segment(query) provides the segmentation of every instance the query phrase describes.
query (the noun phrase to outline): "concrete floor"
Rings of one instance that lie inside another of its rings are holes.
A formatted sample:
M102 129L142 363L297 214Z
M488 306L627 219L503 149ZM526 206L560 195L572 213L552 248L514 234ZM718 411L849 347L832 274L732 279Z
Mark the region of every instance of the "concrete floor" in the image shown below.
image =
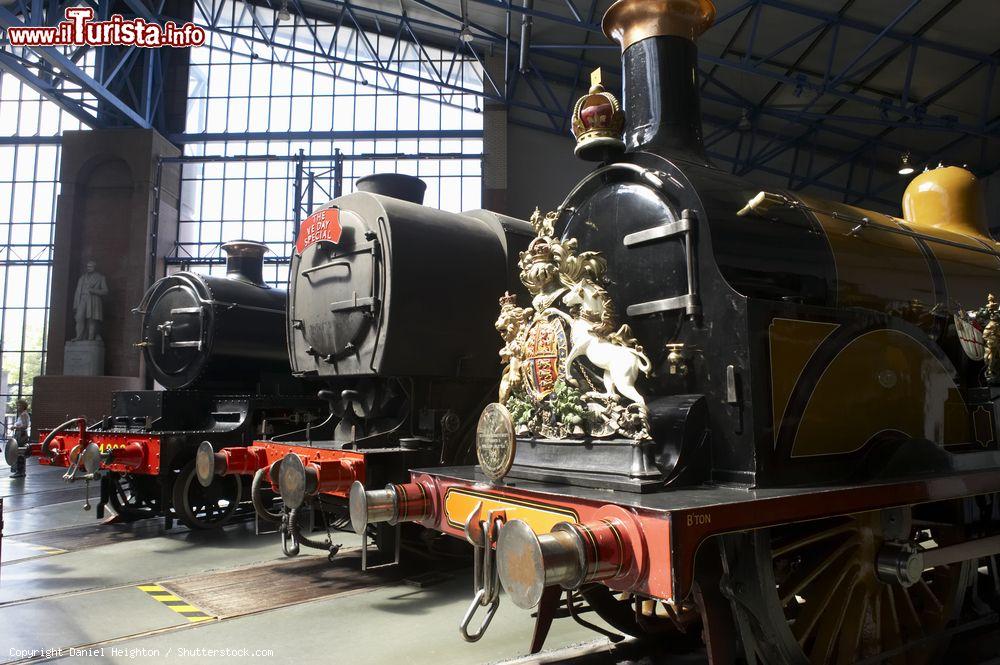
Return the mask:
M104 525L83 508L84 488L63 483L60 470L39 466L32 460L25 480L10 480L8 468L0 460L0 496L5 497L3 542L0 554L0 663L63 661L101 663L166 662L243 662L266 658L299 664L340 662L356 665L405 661L405 665L464 665L524 658L534 620L505 599L483 640L472 645L461 640L456 626L471 598L471 572L463 562L447 569L444 582L430 586L416 585L395 567L379 574L358 572L356 557L359 539L351 533L334 534L344 548L332 565L306 548L296 560L283 557L277 534L255 535L253 523L235 523L218 532L192 532L181 526L166 532L158 519L127 525ZM668 657L648 653L648 647L626 643L612 650L607 640L567 619L556 619L542 656L529 662L583 665L653 664L705 665L704 652ZM948 661L1000 665L1000 630L989 626L953 642ZM178 612L201 610L209 617L190 619ZM145 587L161 583L167 590Z
M302 663L385 663L399 661L405 644L407 665L489 663L515 658L526 653L534 620L507 601L500 609L484 639L473 645L461 641L456 626L471 597L471 572L459 569L439 585L420 587L401 581L372 581L372 585L285 606L193 623L137 587L251 567L288 565L275 534L255 536L252 524L234 524L217 533L195 533L182 528L164 531L155 519L129 528L102 526L91 512L82 511L84 488L64 484L59 470L39 466L31 460L26 480L10 480L8 470L0 461L0 495L5 497L3 542L0 557L0 663L69 659L75 662L120 663L140 661L241 662L258 656ZM546 645L547 650L594 642L598 636L568 620L556 620ZM360 544L354 534L335 534L347 550ZM300 557L318 558L304 550Z

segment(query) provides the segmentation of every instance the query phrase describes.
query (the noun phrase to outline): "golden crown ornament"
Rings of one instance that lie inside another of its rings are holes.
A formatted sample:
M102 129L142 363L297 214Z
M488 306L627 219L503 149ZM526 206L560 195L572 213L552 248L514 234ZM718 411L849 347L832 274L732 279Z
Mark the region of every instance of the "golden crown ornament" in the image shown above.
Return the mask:
M626 147L622 139L625 117L617 98L605 90L601 81L601 71L598 67L591 75L591 86L588 93L579 98L574 107L572 119L572 133L576 139L575 156L588 161L605 161L623 152Z

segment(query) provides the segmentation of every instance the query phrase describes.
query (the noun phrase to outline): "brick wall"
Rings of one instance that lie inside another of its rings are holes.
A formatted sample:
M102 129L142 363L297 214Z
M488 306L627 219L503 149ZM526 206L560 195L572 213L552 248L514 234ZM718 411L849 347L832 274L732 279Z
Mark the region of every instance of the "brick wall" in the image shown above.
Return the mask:
M38 376L34 381L34 396L31 406L32 423L36 439L38 429L54 427L72 418L83 416L91 423L111 414L111 393L120 390L142 390L142 379L134 377L103 376L99 377L77 376L50 376Z

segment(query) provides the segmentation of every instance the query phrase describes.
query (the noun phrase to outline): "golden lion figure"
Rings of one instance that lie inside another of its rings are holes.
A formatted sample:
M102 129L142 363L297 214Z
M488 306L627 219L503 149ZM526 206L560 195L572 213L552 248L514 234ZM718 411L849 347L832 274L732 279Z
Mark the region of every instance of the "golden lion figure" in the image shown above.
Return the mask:
M504 366L499 389L499 403L506 403L514 387L519 384L522 374L522 367L521 352L526 325L532 316L529 309L516 307L516 297L508 292L500 299L501 309L499 317L495 323L495 328L500 334L505 344L499 353Z

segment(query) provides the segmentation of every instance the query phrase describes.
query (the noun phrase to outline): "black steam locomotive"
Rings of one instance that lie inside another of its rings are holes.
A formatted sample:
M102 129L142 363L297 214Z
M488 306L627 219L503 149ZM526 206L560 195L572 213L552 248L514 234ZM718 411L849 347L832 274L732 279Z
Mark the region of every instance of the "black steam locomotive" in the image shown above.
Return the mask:
M90 426L76 418L46 433L40 448L40 463L67 467L66 480L100 480L99 518L108 502L121 519L130 520L162 514L169 525L175 517L192 528L219 527L231 518L246 493L241 478L220 478L206 486L196 482L195 453L202 442L214 447L247 446L255 439L300 429L324 418L327 406L316 397L307 397L303 386L290 375L284 329L286 292L265 285L262 274L265 245L243 240L223 244L227 257L226 276L213 276L184 271L162 278L150 287L136 311L141 315L142 351L148 373L164 390L126 391L114 393L112 415Z
M500 583L517 606L538 609L532 651L538 651L562 600L575 619L583 599L619 632L680 642L704 636L712 663L732 662L737 642L749 662L786 663L929 662L939 657L953 635L982 624L999 608L1000 462L997 433L1000 372L1000 308L989 294L1000 287L1000 246L988 235L981 195L971 172L949 166L915 177L903 200L903 219L775 189L765 191L708 163L702 149L694 39L712 23L714 8L709 0L617 0L604 16L604 32L623 46L625 109L596 83L573 111L578 156L603 162L551 214L533 217L535 236L519 260L520 278L531 298L503 297L497 322L507 363L498 402L484 408L477 427L478 465L414 470L402 485L356 484L351 491L351 519L359 532L376 523L413 522L470 541L476 549L475 597L460 626L465 639L478 640L498 609ZM433 288L421 283L408 285L416 294ZM469 309L484 324L494 317Z
M260 518L279 523L286 554L295 555L301 545L336 551L330 540L315 541L299 526L306 508L328 525L346 524L346 499L355 480L382 484L404 481L410 467L469 461L476 416L493 398L498 378L497 343L490 321L491 302L517 284L516 257L532 237L528 223L483 210L454 214L421 206L425 186L419 179L401 174L378 174L358 180L358 192L337 198L315 211L302 223L291 262L287 333L292 375L316 386L331 405L328 421L306 432L260 440L248 449L203 449L199 456L204 482L220 477L253 476L253 497ZM372 528L379 550L393 552L398 541L395 529ZM284 513L263 508L260 493L265 487L282 495Z

